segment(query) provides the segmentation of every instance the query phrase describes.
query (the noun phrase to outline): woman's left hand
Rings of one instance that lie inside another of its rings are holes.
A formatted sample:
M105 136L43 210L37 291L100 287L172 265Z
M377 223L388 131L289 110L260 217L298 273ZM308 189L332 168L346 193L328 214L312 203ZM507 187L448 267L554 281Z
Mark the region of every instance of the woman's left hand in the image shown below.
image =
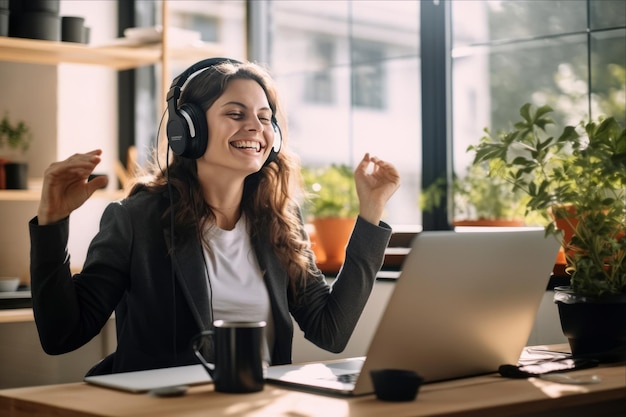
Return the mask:
M400 177L397 170L391 163L381 160L366 153L358 165L355 170L355 184L360 206L360 210L359 215L366 220L374 224L378 224L382 217L385 205L390 198L400 186Z

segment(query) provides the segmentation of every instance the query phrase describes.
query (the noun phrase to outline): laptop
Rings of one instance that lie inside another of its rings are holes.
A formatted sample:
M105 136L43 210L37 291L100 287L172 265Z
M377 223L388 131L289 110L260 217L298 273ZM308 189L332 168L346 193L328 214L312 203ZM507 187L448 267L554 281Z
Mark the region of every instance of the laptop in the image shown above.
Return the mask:
M532 329L537 311L552 272L560 243L552 236L544 237L543 229L526 229L495 231L460 232L450 231L422 232L414 238L390 298L369 346L365 357L268 367L266 381L300 389L343 395L361 395L374 392L369 372L375 369L396 368L416 371L427 382L447 380L496 372L501 364L517 364Z
M135 371L85 377L84 381L90 384L135 393L142 393L166 387L186 386L210 383L212 379L202 365L190 365L139 371Z

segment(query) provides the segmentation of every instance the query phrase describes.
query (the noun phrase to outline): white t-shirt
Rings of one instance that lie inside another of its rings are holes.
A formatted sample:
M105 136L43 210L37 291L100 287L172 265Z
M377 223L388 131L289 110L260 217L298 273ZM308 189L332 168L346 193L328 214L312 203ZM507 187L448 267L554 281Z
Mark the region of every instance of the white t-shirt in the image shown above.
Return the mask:
M232 230L225 230L215 227L207 231L210 250L204 250L210 289L212 296L212 307L214 320L237 321L266 321L264 352L264 359L269 365L274 341L274 331L269 296L256 255L252 247L247 229L245 216L242 216Z

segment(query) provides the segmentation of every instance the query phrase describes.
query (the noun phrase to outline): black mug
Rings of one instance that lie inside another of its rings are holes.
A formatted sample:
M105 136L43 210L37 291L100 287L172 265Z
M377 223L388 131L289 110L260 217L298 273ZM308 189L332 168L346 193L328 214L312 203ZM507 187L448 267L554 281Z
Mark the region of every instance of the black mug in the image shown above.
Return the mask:
M196 356L214 381L215 391L229 393L247 393L261 391L264 387L263 356L263 346L265 322L244 322L219 320L214 322L214 329L201 332L192 339L192 347ZM204 355L213 347L213 353L213 363L209 363ZM210 344L213 337L213 345Z

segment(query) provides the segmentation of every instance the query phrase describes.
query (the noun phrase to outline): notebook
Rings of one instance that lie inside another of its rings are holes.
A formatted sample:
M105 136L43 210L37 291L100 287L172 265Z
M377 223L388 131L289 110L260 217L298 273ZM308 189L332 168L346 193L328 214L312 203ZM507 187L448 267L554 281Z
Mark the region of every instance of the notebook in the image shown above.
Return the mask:
M104 375L90 376L84 378L84 381L91 384L136 393L140 393L166 387L183 386L202 384L211 382L212 380L208 373L201 364L147 370L117 373Z
M428 382L452 379L496 372L500 365L517 363L532 329L537 311L550 277L560 244L553 236L544 237L544 230L520 228L514 231L422 232L414 238L391 296L369 346L365 357L312 363L272 366L267 371L268 382L306 390L347 395L359 395L373 393L373 388L369 374L372 369L394 368L414 370Z

